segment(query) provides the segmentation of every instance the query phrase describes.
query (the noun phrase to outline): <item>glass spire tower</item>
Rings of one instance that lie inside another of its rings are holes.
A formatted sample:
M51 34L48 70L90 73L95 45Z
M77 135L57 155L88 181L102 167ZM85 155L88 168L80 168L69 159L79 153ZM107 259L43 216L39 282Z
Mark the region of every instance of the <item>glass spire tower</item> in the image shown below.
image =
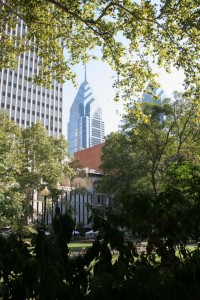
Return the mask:
M87 80L86 75L86 66L85 68L85 78L84 82L80 85L79 89L70 109L70 115L68 125L68 135L69 151L72 156L76 152L82 149L88 148L104 142L104 123L102 120L102 110L98 104L94 97L90 86Z

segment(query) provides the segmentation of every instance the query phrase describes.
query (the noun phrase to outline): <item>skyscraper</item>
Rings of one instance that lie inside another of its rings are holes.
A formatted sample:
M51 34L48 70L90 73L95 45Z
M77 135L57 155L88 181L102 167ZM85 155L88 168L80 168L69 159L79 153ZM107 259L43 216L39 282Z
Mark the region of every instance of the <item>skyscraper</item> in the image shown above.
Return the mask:
M165 92L160 88L154 88L152 91L152 92L154 95L159 97L159 99L155 101L152 95L148 93L144 94L143 95L141 100L143 103L146 102L152 103L161 104L162 102L166 97ZM147 87L147 89L150 89L150 87Z
M0 110L6 110L12 120L13 120L23 128L27 128L38 121L40 121L44 126L48 135L52 135L58 138L62 135L62 110L63 88L61 84L54 80L51 85L51 89L47 89L32 83L28 81L28 78L32 76L32 74L38 74L39 70L39 65L42 61L40 57L37 57L35 53L30 51L24 54L22 53L20 57L20 62L18 68L14 70L8 69L4 69L0 70ZM15 29L7 33L14 35L19 35L23 36L26 30L26 24L20 19L19 19Z
M68 135L69 151L72 156L76 151L94 146L103 142L104 142L104 123L102 120L102 110L95 99L89 84L86 78L86 66L85 69L85 78L84 82L80 85L79 89L70 109L70 115L68 125Z

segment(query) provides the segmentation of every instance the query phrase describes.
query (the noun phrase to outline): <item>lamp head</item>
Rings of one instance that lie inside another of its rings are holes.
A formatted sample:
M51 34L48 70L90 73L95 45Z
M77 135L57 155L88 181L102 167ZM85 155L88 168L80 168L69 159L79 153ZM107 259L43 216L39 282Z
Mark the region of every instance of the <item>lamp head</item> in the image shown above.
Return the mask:
M46 186L42 192L43 197L44 196L48 196L49 195L49 191L47 187Z

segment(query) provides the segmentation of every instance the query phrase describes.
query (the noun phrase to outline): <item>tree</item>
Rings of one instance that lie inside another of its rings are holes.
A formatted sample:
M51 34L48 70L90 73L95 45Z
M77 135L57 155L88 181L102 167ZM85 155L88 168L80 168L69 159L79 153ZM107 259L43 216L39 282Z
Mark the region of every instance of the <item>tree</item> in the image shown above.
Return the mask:
M198 119L199 119L197 106L194 102L184 99L179 93L175 95L176 101L172 102L166 100L160 105L153 103L143 103L140 110L134 108L129 105L129 110L124 119L124 125L121 132L115 133L107 137L103 150L102 163L102 169L105 175L99 187L105 191L113 191L115 196L114 201L119 209L120 214L124 214L126 220L135 218L139 219L143 218L146 223L145 214L149 214L152 209L154 201L157 197L167 189L172 190L175 186L191 201L197 201L199 193L199 185L198 180L200 163L199 132L200 128Z
M21 171L24 157L24 149L21 143L21 131L9 118L6 114L2 113L0 115L0 227L10 226L15 227L17 226L20 217L22 213L22 208L24 199L23 195L19 193L18 188L18 183L17 178L22 175Z
M18 177L18 182L20 186L20 191L26 195L26 201L25 210L26 212L24 216L25 220L29 212L29 208L35 192L40 193L44 188L44 186L47 186L52 196L58 196L58 186L61 182L64 175L65 176L70 172L70 168L67 161L68 157L67 146L68 145L63 135L59 140L52 136L48 137L44 128L41 123L37 123L22 131L22 142L24 146L25 152L25 157L22 168L22 173L20 177Z
M52 136L48 137L42 124L37 123L26 129L19 128L9 118L6 114L0 114L0 198L1 218L0 225L4 227L10 225L16 228L19 224L23 216L24 224L28 216L32 214L32 202L34 193L40 193L47 185L52 197L57 197L61 193L58 190L58 185L61 184L63 176L68 176L72 171L68 163L69 157L67 150L67 142L63 136L59 140Z
M174 195L170 194L162 194L162 200L172 211L156 211L160 217L154 220L155 227L147 245L146 252L139 254L132 242L124 240L123 232L116 229L116 224L112 215L106 220L95 213L90 217L93 222L93 229L99 229L100 232L96 239L83 255L70 257L68 245L71 239L74 226L74 222L68 214L62 215L57 207L53 222L53 233L46 236L44 230L39 230L37 235L33 236L31 246L25 242L14 237L3 239L0 235L0 255L1 259L0 270L0 294L5 299L19 299L24 300L29 298L54 300L71 299L131 299L135 298L139 300L146 299L161 299L165 300L176 299L198 299L200 291L199 280L199 268L200 264L199 249L191 251L184 247L184 236L181 235L182 242L180 244L180 235L185 231L181 228L184 224L184 229L188 229L191 219L186 219L190 222L185 222L186 212L192 210L181 194ZM112 259L112 252L115 248L118 252L118 256ZM185 211L179 210L179 206L182 201ZM178 196L178 201L171 201ZM172 216L172 212L179 213ZM167 239L162 237L167 235ZM173 217L169 220L168 216Z
M94 57L94 48L100 49L100 56L103 61L107 61L116 72L116 86L123 90L123 96L129 100L133 93L140 92L148 80L153 82L153 64L164 67L168 72L172 66L178 69L183 69L185 73L185 86L198 95L199 89L198 85L199 71L199 36L198 32L199 22L199 1L175 1L162 0L158 2L146 0L139 1L125 0L106 1L102 0L76 1L47 0L43 1L39 0L0 0L0 11L0 67L16 67L21 52L34 51L42 58L40 74L31 79L40 84L49 85L53 79L57 79L61 82L68 78L74 80L72 67L81 61L85 62ZM19 18L26 23L26 31L22 37L14 34L12 30L14 30ZM63 47L66 52L66 59L63 55Z
M134 188L139 188L150 190L156 194L166 186L167 173L173 165L177 167L186 163L199 165L199 131L198 112L197 105L191 101L183 99L181 95L179 93L175 94L176 101L170 103L167 99L160 105L153 103L143 103L139 112L133 106L129 106L128 111L124 118L124 125L121 132L108 136L103 151L103 159L102 168L105 174L107 174L106 181L110 180L118 182L119 176L126 181L129 188L134 182ZM130 180L127 180L128 175Z

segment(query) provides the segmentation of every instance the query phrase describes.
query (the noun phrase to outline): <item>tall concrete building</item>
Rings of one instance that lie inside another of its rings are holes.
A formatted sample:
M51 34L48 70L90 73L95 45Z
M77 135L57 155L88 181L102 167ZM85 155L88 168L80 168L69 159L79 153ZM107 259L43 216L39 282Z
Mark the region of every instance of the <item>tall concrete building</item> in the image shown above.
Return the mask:
M21 54L18 68L14 70L8 69L4 69L0 70L0 110L6 110L12 120L13 120L23 128L27 128L38 121L40 121L44 126L48 135L52 135L58 138L62 135L62 112L63 90L62 84L59 84L55 79L52 83L51 89L47 89L32 83L28 81L28 78L32 76L32 74L38 74L39 70L39 65L42 61L40 57L37 57L35 53L30 51L27 53ZM14 35L19 35L23 36L26 30L26 25L23 21L19 19L15 29L7 33Z
M76 96L70 109L70 115L68 125L68 135L69 151L71 155L80 150L84 149L100 144L104 141L104 123L102 119L102 110L95 99L89 84L86 78L86 68L85 71L85 80L80 86Z

